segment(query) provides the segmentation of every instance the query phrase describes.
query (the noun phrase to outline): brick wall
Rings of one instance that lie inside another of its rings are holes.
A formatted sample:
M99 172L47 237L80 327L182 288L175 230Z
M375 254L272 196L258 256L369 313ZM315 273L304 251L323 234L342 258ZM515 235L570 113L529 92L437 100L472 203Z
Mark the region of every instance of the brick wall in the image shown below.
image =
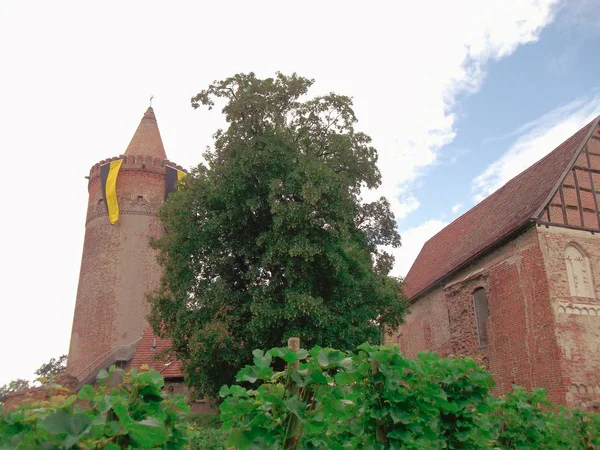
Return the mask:
M102 197L100 178L100 163L93 166L90 173L88 211L79 282L68 361L68 373L82 381L102 364L109 364L116 358L129 358L135 350L135 344L147 326L146 317L149 309L144 295L156 288L160 280L161 271L156 261L155 253L149 246L149 238L160 236L165 230L157 215L157 210L163 204L165 188L165 166L168 161L140 156L125 157L118 176L116 187L120 213L119 220L111 226Z
M413 303L406 322L392 339L400 343L402 351L411 357L424 348L437 351L444 355L470 356L479 361L493 373L497 386L494 392L499 393L510 389L513 384L521 385L527 388L542 387L548 390L553 401L564 403L566 390L560 371L560 355L554 333L554 316L546 280L544 257L541 252L535 227L531 227L518 237L466 267ZM489 317L487 325L488 346L481 348L479 342L472 295L477 288L485 288L488 297ZM426 323L430 323L431 336L427 338Z
M438 352L441 356L448 356L451 352L450 337L450 328L447 310L444 305L444 294L441 289L437 289L429 295L410 306L410 313L406 318L406 322L388 341L399 344L404 354L413 358L422 350L427 349Z
M600 406L600 310L599 291L597 283L600 279L600 239L598 235L585 231L554 227L540 227L538 231L539 239L549 279L551 305L556 327L556 336L561 358L560 363L566 390L566 403L570 406L575 406L598 410ZM586 261L591 272L588 276L583 273L576 273L570 280L566 267L567 246L575 247L584 260L575 262L585 267ZM586 296L577 295L576 283L591 284Z

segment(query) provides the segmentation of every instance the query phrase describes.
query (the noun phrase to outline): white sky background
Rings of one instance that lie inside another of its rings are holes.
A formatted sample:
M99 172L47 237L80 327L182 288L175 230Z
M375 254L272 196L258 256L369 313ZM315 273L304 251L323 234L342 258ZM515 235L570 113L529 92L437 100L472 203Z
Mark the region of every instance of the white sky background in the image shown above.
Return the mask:
M29 378L42 363L68 351L83 239L87 197L86 175L95 162L124 152L145 110L151 95L168 157L186 168L196 164L222 119L218 111L192 110L189 99L212 81L240 72L253 71L263 77L294 72L316 79L314 94L332 91L353 96L360 128L372 136L379 151L384 183L379 194L387 195L400 218L420 206L407 184L415 180L423 168L434 163L441 147L452 141L455 134L453 108L457 92L476 92L484 78L486 61L507 56L520 45L535 41L541 29L553 19L553 0L398 2L305 1L300 3L275 1L235 2L71 1L3 1L0 5L0 142L4 158L2 228L5 239L2 249L0 347L3 356L0 368L0 385L18 377ZM398 252L396 272L404 275L423 242L445 224L436 220L403 233L404 248Z

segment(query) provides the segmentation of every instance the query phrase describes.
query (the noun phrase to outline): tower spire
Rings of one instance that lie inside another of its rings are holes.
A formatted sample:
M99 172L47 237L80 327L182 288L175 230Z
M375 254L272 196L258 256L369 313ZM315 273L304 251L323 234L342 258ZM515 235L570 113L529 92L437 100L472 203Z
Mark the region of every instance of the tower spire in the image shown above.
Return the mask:
M125 156L143 155L163 159L167 159L165 151L155 115L152 106L149 106L144 115L140 123L125 152Z

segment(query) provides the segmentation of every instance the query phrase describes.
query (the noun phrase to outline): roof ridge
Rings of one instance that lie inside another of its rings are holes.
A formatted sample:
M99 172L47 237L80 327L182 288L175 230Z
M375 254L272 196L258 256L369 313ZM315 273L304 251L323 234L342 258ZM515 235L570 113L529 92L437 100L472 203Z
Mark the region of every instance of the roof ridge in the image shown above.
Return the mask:
M532 215L543 205L549 194L555 187L557 182L572 165L574 160L591 136L589 131L594 132L596 124L600 123L600 115L584 126L543 157L513 177L488 196L455 219L430 238L423 246L404 279L407 293L410 299L420 294L446 275L460 268L474 257L507 235L533 220Z
M577 132L558 145L551 151L538 160L533 164L512 177L501 186L462 214L449 223L426 241L424 246L431 240L445 229L463 217L493 200L492 197L497 195L507 188L510 183L531 171L551 157L554 152L570 141L576 138L578 132L587 127L590 127L587 138L585 138L578 150L573 153L578 155L589 140L598 123L594 124L594 122L600 121L600 115L599 115ZM570 167L575 163L576 157L567 166L565 173L561 177L559 181L562 181L568 172ZM546 203L545 203L538 209L543 209ZM555 189L553 188L553 193L555 193Z
M583 150L588 143L597 127L600 122L600 115L593 120L588 125L589 128L585 137L573 155L562 174L540 207L535 212L532 217L538 220L546 207L552 200L552 199L577 161ZM575 138L574 134L571 138Z

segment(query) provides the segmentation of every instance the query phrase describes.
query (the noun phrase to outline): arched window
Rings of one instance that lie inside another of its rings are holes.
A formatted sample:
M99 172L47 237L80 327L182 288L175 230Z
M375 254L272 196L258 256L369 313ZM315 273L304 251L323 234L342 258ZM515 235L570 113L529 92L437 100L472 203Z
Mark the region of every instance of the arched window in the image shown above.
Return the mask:
M489 315L488 304L488 299L484 288L478 288L472 293L478 335L480 348L486 347L488 343L487 327L487 323Z
M571 296L594 298L595 296L591 268L589 260L577 246L571 244L566 248L564 256L566 267L570 291Z

